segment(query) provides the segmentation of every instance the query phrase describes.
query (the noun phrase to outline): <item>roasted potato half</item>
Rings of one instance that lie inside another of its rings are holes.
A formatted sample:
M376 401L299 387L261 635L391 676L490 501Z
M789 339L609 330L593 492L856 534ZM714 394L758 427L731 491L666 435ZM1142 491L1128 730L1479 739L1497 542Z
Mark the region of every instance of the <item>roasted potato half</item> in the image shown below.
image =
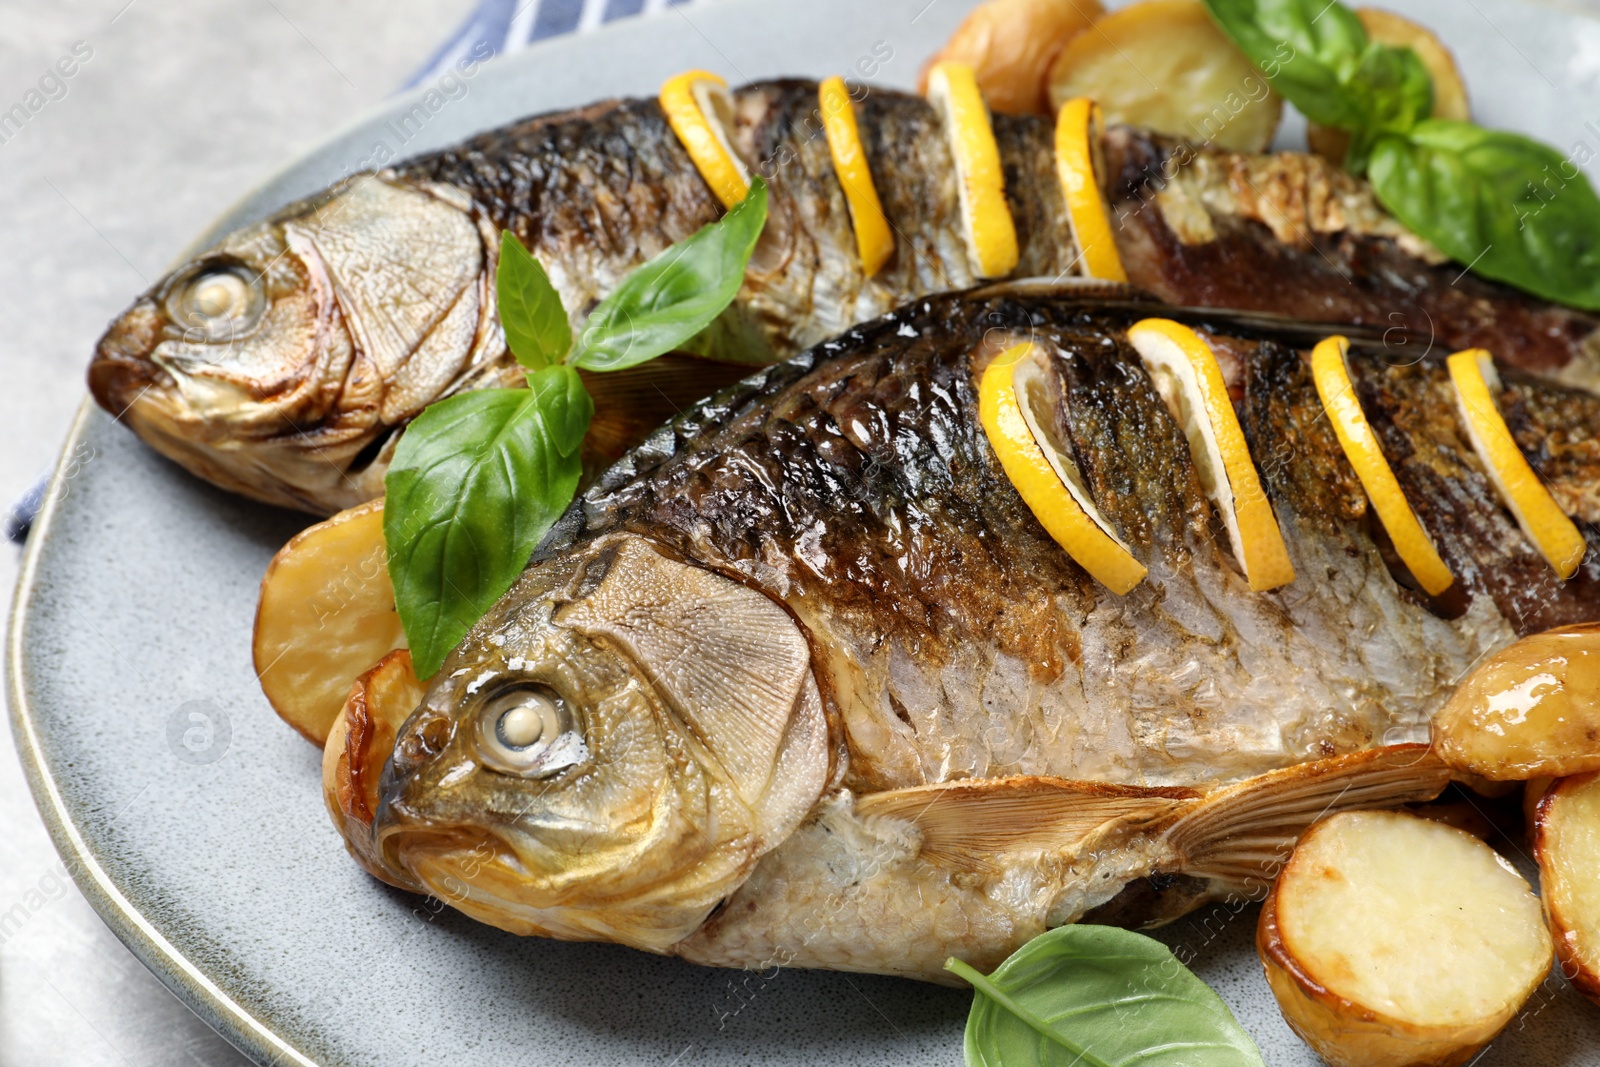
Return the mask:
M1379 8L1359 8L1356 12L1370 39L1381 44L1412 49L1427 69L1432 79L1434 95L1431 117L1466 121L1471 116L1465 83L1450 52L1438 37L1425 27L1394 13ZM1342 164L1349 145L1349 135L1341 130L1308 122L1307 137L1310 150L1336 164Z
M989 0L972 10L939 53L932 55L922 69L919 91L926 93L928 71L938 62L955 61L972 65L988 106L997 111L1014 114L1049 113L1048 76L1054 61L1066 43L1104 13L1098 0Z
M325 804L350 853L372 875L396 885L394 877L379 864L372 850L371 829L379 801L378 786L382 769L393 749L399 728L420 703L427 687L416 678L408 649L392 651L355 680L344 703L331 724L321 763Z
M1487 845L1469 834L1439 822L1399 812L1351 812L1332 816L1306 830L1264 904L1256 944L1270 985L1289 1025L1333 1067L1444 1067L1464 1063L1506 1025L1548 972L1553 952L1538 901L1527 883Z
M1050 99L1055 109L1071 98L1088 97L1098 101L1106 122L1138 125L1196 142L1210 142L1238 151L1261 152L1270 145L1281 117L1282 101L1268 81L1214 24L1200 0L1143 0L1102 17L1063 48L1050 71Z
M1600 770L1600 624L1581 624L1529 636L1486 658L1466 677L1431 722L1432 738L1437 755L1453 768L1498 781L1559 777Z
M355 679L386 653L406 644L386 566L381 500L344 511L297 534L272 560L262 581L253 637L254 665L264 693L279 715L304 736L321 746Z
M1544 792L1536 804L1532 837L1540 872L1546 912L1564 974L1581 994L1600 1005L1600 772L1561 779Z

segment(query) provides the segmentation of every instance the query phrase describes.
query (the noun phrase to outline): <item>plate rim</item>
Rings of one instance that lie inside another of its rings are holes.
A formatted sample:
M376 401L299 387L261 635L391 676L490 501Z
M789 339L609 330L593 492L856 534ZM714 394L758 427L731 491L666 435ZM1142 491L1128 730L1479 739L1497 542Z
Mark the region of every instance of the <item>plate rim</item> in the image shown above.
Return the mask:
M22 553L7 627L5 657L6 695L13 741L35 806L74 883L106 926L183 1004L231 1044L258 1062L320 1066L215 984L147 919L118 887L89 846L71 816L46 759L25 685L25 632L38 576L39 560L61 501L60 485L70 466L68 460L79 446L98 410L88 396L81 400L50 475L43 500Z
M287 1039L265 1017L219 987L124 894L85 839L53 775L34 719L39 717L27 695L29 613L37 592L41 561L60 507L74 456L104 415L86 393L73 415L49 474L41 505L21 554L6 626L4 656L4 693L13 741L34 806L75 885L110 931L180 1002L243 1054L261 1064L295 1064L301 1067L337 1067L337 1061L317 1061ZM251 184L190 239L163 273L180 266L221 233L264 216L292 199L263 207L264 197L307 163L354 132L424 96L434 86L426 82L360 110ZM534 62L572 40L565 34L492 59L498 67ZM1600 13L1564 0L1522 0L1529 7L1600 24ZM592 37L633 24L667 19L666 10L597 28L586 35ZM455 139L464 140L482 131L477 126ZM739 1L709 0L720 8ZM1128 0L1114 0L1110 6L1121 7ZM384 166L392 166L410 156L402 156ZM1600 187L1600 173L1591 179Z

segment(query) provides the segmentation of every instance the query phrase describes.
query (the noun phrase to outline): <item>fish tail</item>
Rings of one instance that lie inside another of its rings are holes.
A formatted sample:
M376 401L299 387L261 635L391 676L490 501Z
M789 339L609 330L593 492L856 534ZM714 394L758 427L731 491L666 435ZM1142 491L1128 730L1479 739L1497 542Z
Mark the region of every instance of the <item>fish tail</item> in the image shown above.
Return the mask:
M1263 894L1288 859L1298 837L1310 824L1339 811L1381 808L1434 799L1450 781L1450 771L1426 744L1403 744L1310 762L1259 775L1212 793L1167 829L1164 843L1172 859L1170 869L1211 882L1215 890Z

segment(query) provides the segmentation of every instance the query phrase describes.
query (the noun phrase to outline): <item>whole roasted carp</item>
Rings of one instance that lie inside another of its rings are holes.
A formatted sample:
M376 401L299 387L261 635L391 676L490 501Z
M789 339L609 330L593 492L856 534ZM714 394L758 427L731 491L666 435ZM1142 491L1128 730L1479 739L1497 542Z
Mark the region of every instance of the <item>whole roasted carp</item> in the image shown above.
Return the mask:
M1575 578L1562 583L1500 505L1453 410L1441 361L1394 362L1380 346L1351 350L1355 387L1403 489L1459 581L1441 600L1418 593L1391 553L1322 410L1305 355L1318 330L1210 311L1183 315L1216 349L1298 579L1270 593L1252 593L1233 560L1181 429L1125 334L1160 305L1010 285L918 302L752 377L679 416L604 475L558 522L522 576L384 732L356 696L329 745L330 801L352 851L380 878L439 895L473 917L517 933L618 942L710 964L814 966L938 978L950 953L990 966L1043 928L1084 919L1138 924L1166 920L1219 895L1263 890L1300 829L1327 811L1408 802L1436 795L1449 775L1423 745L1429 720L1470 664L1522 633L1600 615L1600 562L1592 548ZM1087 491L1149 573L1124 597L1095 583L1047 534L1008 481L978 419L978 380L993 357L1029 339L1048 388L1049 437L1079 466ZM1565 509L1588 525L1600 516L1600 397L1509 370L1500 400L1518 440Z
M532 118L376 174L361 174L225 238L159 283L113 324L99 345L88 379L98 402L159 450L202 477L260 500L325 514L379 495L398 429L435 399L463 390L520 381L498 327L493 282L500 230L511 229L541 259L576 323L635 266L719 216L722 207L691 163L654 100L625 100ZM1381 211L1367 185L1304 153L1250 156L1188 146L1123 127L1105 135L1102 183L1115 216L1116 242L1132 283L1176 304L1277 311L1312 321L1375 325L1389 331L1396 347L1488 347L1503 363L1591 386L1600 381L1595 317L1538 301L1467 274ZM817 84L789 79L736 90L735 150L771 181L770 218L738 300L696 345L699 354L743 364L773 362L916 297L976 283L961 229L956 175L936 112L920 97L858 87L858 116L866 157L896 239L896 252L875 277L863 275L847 208L817 114ZM1078 269L1054 162L1052 123L1039 117L995 114L994 126L1021 248L1016 277L1062 278ZM598 412L586 453L592 469L616 459L650 427L744 371L672 358L620 377L590 376Z

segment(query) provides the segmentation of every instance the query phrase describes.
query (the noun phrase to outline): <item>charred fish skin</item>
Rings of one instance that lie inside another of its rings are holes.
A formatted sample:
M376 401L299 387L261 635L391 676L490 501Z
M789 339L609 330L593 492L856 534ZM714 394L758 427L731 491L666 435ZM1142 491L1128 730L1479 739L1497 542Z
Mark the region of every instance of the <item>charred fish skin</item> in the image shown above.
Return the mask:
M1395 579L1298 351L1266 334L1244 343L1241 418L1302 580L1276 595L1250 595L1219 538L1182 435L1120 332L1148 307L1092 308L1053 298L930 299L766 373L759 392L717 400L650 442L587 495L536 560L584 537L631 532L751 583L786 603L813 636L819 677L851 735L849 787L885 790L963 777L1024 773L1154 785L1243 776L1290 762L1419 737L1451 682L1483 652L1519 634L1600 611L1600 566L1592 554L1573 581L1560 584L1500 506L1440 391L1448 386L1437 362L1392 368L1381 355L1357 353L1357 376L1410 499L1433 531L1463 588L1448 602L1430 602ZM1119 600L1088 578L1039 527L993 460L975 413L975 376L990 352L1020 336L1052 350L1063 402L1057 410L1093 498L1152 571L1146 584ZM1532 381L1548 416L1578 419L1542 432L1592 437L1600 422L1600 399ZM1600 467L1587 464L1562 479L1575 496L1594 483ZM1231 332L1225 314L1195 318L1215 336Z
M1415 507L1431 522L1443 507L1472 509L1471 520L1432 530L1463 589L1455 600L1427 600L1390 567L1361 491L1322 412L1303 354L1318 331L1220 312L1171 310L1213 340L1299 578L1270 594L1253 593L1234 567L1177 425L1125 336L1152 304L1003 285L919 302L755 375L682 414L600 478L551 532L520 580L448 659L385 767L373 841L398 880L445 888L468 914L517 932L612 940L709 964L819 966L934 979L946 954L993 963L1040 929L1092 915L1153 922L1271 879L1263 867L1330 804L1390 804L1432 795L1449 774L1422 746L1428 719L1469 664L1529 628L1600 612L1597 554L1534 611L1514 590L1537 555L1488 493L1486 478L1437 394L1446 371L1434 360L1395 366L1378 346L1353 350L1353 373ZM1069 443L1091 495L1150 572L1144 584L1120 598L1091 581L1039 525L1003 474L976 416L976 383L991 358L1022 337L1048 352L1056 436ZM507 756L482 741L507 697L534 687L554 695L586 742L583 757L532 779L497 773ZM1524 440L1589 440L1600 425L1600 398L1530 377L1511 383ZM1569 451L1559 491L1585 501L1600 483L1600 457ZM1173 893L1122 894L1145 878L1176 879Z
M208 480L266 502L325 514L377 496L400 429L427 403L468 389L517 384L521 373L505 349L493 302L498 232L512 230L542 260L576 326L635 267L722 213L654 100L615 100L525 120L376 174L360 175L225 239L152 289L109 328L89 369L89 387L101 405L166 455ZM1592 388L1600 384L1600 321L1461 274L1380 210L1367 187L1310 156L1249 157L1180 147L1137 131L1113 128L1106 137L1117 242L1133 283L1179 305L1287 310L1311 321L1368 323L1394 332L1395 346L1488 346L1502 362ZM896 251L874 278L863 275L848 211L821 128L815 82L783 79L736 89L734 145L754 170L771 178L770 217L738 299L690 349L733 365L771 363L928 293L963 289L976 281L962 234L954 167L934 108L914 95L859 88L859 122L865 154L896 239ZM1021 249L1016 275L1061 279L1078 269L1054 165L1052 124L1040 117L995 115L994 130ZM627 396L666 413L735 378L736 368L694 375L678 362L640 367ZM603 405L585 452L591 470L615 460L646 424Z
M699 176L654 100L607 100L584 108L538 116L474 137L460 146L426 155L396 168L399 179L457 188L483 211L495 231L510 230L540 259L576 324L636 266L721 216L722 206Z
M1368 185L1314 155L1285 152L1260 157L1191 145L1131 127L1112 127L1105 137L1106 179L1119 250L1132 283L1177 304L1270 311L1311 321L1351 323L1395 331L1397 341L1423 351L1485 347L1509 364L1592 390L1600 387L1600 320L1592 314L1551 304L1466 272L1384 212Z

